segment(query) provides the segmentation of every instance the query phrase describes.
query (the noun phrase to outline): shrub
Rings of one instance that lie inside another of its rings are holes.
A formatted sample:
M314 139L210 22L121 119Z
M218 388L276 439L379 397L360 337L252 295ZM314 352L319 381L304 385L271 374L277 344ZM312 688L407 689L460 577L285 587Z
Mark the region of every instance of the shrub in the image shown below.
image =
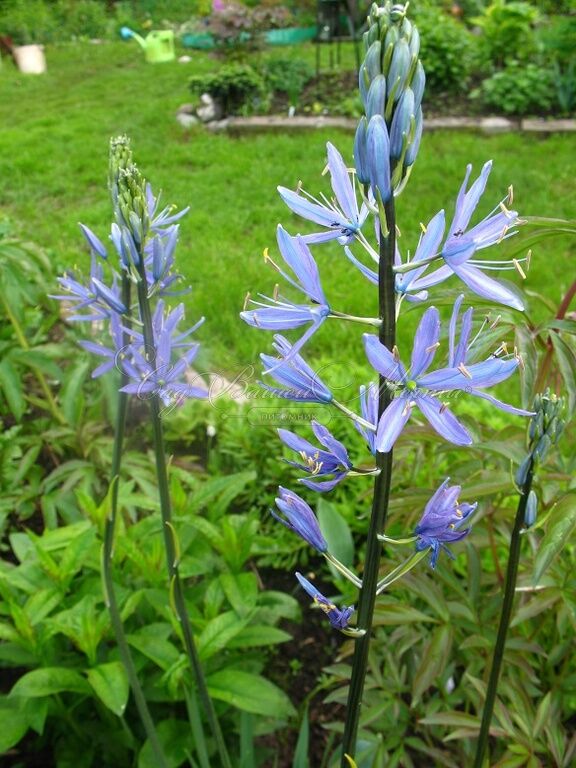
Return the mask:
M494 64L500 65L509 60L528 60L536 50L536 40L534 32L534 28L540 19L540 15L537 9L527 2L506 2L506 0L494 0L481 16L475 18L471 21L482 29L482 43L487 55Z
M266 90L263 78L249 65L231 64L222 67L217 74L193 76L190 80L190 88L195 95L207 93L220 102L225 115L247 114L264 101Z
M286 94L291 105L295 105L305 85L313 78L314 74L313 68L305 61L296 59L278 58L268 60L266 64L264 74L264 78L270 90Z
M470 71L472 51L471 35L463 25L436 8L430 7L423 7L416 16L421 39L421 58L426 74L427 87L429 91L440 92L454 90L463 91Z
M471 93L471 98L480 99L484 105L508 115L524 115L532 113L539 114L548 112L554 107L555 78L553 72L530 63L524 65L517 61L512 61L501 71L496 73L484 81L480 87Z

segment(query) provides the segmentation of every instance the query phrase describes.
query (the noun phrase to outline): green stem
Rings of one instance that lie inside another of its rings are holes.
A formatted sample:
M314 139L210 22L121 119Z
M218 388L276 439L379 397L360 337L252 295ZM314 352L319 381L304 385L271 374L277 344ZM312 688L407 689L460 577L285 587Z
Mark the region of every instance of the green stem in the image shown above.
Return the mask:
M121 467L128 400L129 395L119 391L111 471L111 497L110 510L105 522L102 562L102 572L106 603L121 659L127 674L136 705L154 755L156 764L161 768L167 768L167 762L163 753L157 734L137 673L126 637L119 608L116 597L112 574L112 560L116 522L118 515L118 496L119 476ZM129 306L130 298L130 284L127 278L122 279L122 293L125 306ZM128 383L128 376L122 372L121 387ZM128 334L124 334L124 346L129 343Z
M513 530L511 536L509 555L503 601L497 637L493 655L492 663L478 740L474 768L482 768L488 747L489 730L493 714L498 684L505 648L506 638L511 618L514 600L521 545L521 531L524 526L525 512L529 494L531 489L533 474L533 461L528 471L518 506Z
M354 757L366 674L382 547L378 535L384 532L388 509L392 469L392 452L376 454L376 465L381 470L375 481L372 510L367 540L365 564L358 604L358 628L365 630L365 634L356 641L347 706L347 711L342 748L341 768L349 768L349 763L345 756ZM379 315L382 321L379 331L379 340L391 351L395 343L395 276L393 271L396 233L394 198L392 197L384 206L388 235L381 230L380 237L379 282ZM383 376L379 379L379 418L391 402L392 394Z
M45 397L49 412L61 425L65 425L66 421L55 400L48 384L41 370L34 365L28 365L34 373L42 391ZM17 339L22 349L28 352L31 348L22 329L18 320L4 296L0 295L0 299L4 307L6 313L13 327Z
M175 609L182 631L186 652L196 680L200 697L214 738L216 742L221 762L223 768L231 768L231 763L213 704L207 686L194 639L180 577L176 538L172 521L171 502L161 412L161 400L156 392L150 399L151 419L153 429L154 449L165 550L170 587ZM155 345L150 307L144 265L144 254L142 246L138 270L140 277L138 284L138 299L143 327L143 333L145 349L149 352L151 367L155 366Z

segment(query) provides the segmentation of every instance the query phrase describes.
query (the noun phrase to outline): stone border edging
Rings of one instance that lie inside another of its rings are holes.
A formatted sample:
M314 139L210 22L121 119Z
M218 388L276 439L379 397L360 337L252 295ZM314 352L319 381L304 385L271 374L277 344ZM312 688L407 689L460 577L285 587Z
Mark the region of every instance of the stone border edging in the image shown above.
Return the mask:
M430 118L424 121L424 130L462 130L475 131L488 135L517 131L543 134L567 132L576 132L576 119L550 119L530 118L514 120L498 116L486 117L446 117ZM300 116L289 117L280 115L273 116L235 117L206 124L207 128L214 132L227 132L233 135L239 135L262 132L315 130L325 128L338 128L352 131L356 130L357 120L341 117L318 116L314 117Z

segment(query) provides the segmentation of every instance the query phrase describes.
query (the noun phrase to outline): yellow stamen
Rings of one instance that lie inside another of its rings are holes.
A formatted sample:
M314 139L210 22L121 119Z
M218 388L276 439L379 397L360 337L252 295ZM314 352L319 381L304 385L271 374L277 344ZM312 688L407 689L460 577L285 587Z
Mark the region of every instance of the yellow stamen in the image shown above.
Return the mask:
M278 300L279 284L275 284L273 292L273 298L276 302Z
M251 293L249 292L247 292L244 302L243 309L243 311L246 311L247 307L251 297Z
M504 239L509 228L508 226L505 226L502 231L497 241L497 244L500 244L503 240Z
M523 279L526 279L526 275L522 267L517 259L513 259L512 261L516 269L519 273Z
M436 342L425 349L426 354L427 353L430 353L434 351L440 346L440 342Z
M508 192L507 202L510 207L513 203L514 194L513 193L513 185L508 186Z
M395 345L394 344L392 351L393 356L396 361L398 362L400 359L398 347Z
M423 234L426 234L427 230L427 227L423 224L425 223L420 222L420 227L422 231Z
M472 380L472 376L468 369L465 367L464 363L460 363L461 364L458 366L458 370L467 378Z

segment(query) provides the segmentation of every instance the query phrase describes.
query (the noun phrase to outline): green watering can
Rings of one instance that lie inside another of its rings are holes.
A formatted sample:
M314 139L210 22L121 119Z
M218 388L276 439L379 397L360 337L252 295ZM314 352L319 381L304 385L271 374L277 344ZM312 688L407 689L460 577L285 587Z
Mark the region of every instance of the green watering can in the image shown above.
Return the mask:
M144 50L146 62L157 63L171 61L175 59L174 39L174 33L170 30L160 30L152 31L144 38L139 35L135 32L127 27L122 27L120 33L123 39L134 38Z

